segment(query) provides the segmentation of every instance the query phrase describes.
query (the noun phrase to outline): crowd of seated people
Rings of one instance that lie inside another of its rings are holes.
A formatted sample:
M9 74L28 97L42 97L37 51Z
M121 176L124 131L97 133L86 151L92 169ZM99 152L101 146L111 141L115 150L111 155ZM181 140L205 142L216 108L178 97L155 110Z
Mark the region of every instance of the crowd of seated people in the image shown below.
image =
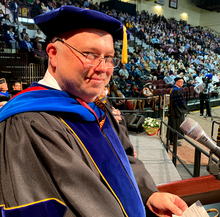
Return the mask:
M167 19L163 16L153 15L143 10L141 13L137 12L136 16L131 16L125 13L119 13L118 18L125 24L127 28L132 34L148 44L146 49L137 46L132 53L129 51L129 56L128 63L114 70L114 81L118 86L119 90L123 91L123 87L120 87L120 81L122 78L122 73L125 72L127 80L125 78L131 89L132 82L136 85L136 89L141 92L148 81L152 82L155 80L163 80L167 87L172 88L175 84L174 80L177 76L184 78L184 86L188 87L195 86L202 82L202 77L207 76L211 77L213 84L219 85L220 72L219 47L220 37L208 30L204 30L198 26L194 27L190 26L187 22L182 20L178 21L173 18ZM116 49L118 57L120 57L121 53L118 41L117 44ZM127 78L127 72L129 73L129 77Z
M143 91L149 81L152 83L156 80L162 80L166 86L170 88L174 86L174 79L178 76L183 77L185 82L183 86L195 86L202 81L202 77L207 76L213 77L213 83L219 85L220 69L219 55L220 49L219 47L220 37L209 30L205 30L198 26L194 27L182 20L178 21L173 18L166 19L163 15L150 14L146 11L137 11L135 15L121 12L114 9L110 9L102 4L95 3L91 0L61 0L56 2L55 0L44 2L37 0L31 3L24 0L22 4L35 8L38 13L45 13L65 5L73 5L78 7L82 7L100 11L118 19L126 26L133 36L138 38L147 44L146 48L137 45L132 53L128 47L128 63L120 65L115 69L110 83L112 87L111 95L115 96L130 97L137 98L143 96ZM39 29L33 42L30 39L24 29L19 43L20 49L32 56L31 61L42 63L48 58L44 55L47 42ZM137 104L141 111L148 105L149 100L145 102L141 100L130 100L129 105L129 109L135 109ZM121 59L122 45L122 41L116 41L114 45L115 47L115 57ZM116 107L124 108L123 100L115 100ZM5 17L2 24L10 27L11 23Z
M8 92L8 85L5 78L0 78L0 108L8 102L9 100L10 99L15 95L21 91L21 82L19 81L14 81L12 84L12 90Z

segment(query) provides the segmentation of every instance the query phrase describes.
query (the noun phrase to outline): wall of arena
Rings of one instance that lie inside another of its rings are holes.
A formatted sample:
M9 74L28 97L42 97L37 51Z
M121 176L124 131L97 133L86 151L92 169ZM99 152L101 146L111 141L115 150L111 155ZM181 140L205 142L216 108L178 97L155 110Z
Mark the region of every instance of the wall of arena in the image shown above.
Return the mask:
M167 18L173 17L177 19L178 20L183 19L181 20L185 20L190 24L194 26L198 26L199 25L204 27L209 28L219 33L220 33L220 13L208 11L200 8L196 7L192 0L179 0L178 3L178 7L179 8L175 9L169 7L169 1L165 0L165 4L160 6L162 7L161 8L157 8L158 3L157 5L154 1L147 1L141 0L131 1L123 0L134 4L136 3L137 5L137 9L140 13L140 11L145 10L151 13L155 14L155 13L163 15ZM184 15L185 12L188 15Z

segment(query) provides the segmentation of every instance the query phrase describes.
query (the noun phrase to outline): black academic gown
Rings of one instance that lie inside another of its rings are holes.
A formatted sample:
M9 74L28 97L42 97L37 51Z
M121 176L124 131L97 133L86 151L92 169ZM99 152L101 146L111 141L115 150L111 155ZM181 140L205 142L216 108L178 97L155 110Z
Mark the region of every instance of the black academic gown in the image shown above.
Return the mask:
M40 112L27 112L12 116L0 123L0 204L5 204L7 208L30 203L48 198L56 198L67 204L67 211L65 217L73 217L77 216L90 217L125 217L117 201L102 180L96 168L87 154L71 131L62 122L59 118L52 113ZM150 195L158 189L141 161L133 157L133 148L128 138L121 129L117 122L109 110L107 110L107 114L115 131L122 143L129 160L142 197L143 203L145 204ZM61 114L64 119L66 114ZM146 216L154 216L152 213Z
M180 89L176 87L175 86L172 92L171 92L169 108L168 115L168 125L175 130L182 134L182 130L180 128L181 123L184 121L184 115L186 114L187 110L187 108L185 100L183 95ZM171 130L170 132L170 142L173 142L174 136L173 132ZM177 138L180 139L180 137Z

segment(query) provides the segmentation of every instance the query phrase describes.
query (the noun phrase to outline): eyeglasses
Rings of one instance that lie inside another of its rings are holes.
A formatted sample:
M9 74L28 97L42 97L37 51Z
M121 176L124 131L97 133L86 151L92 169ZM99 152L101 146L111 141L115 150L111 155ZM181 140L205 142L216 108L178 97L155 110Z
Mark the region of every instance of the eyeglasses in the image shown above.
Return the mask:
M86 54L83 53L78 50L65 42L61 39L60 38L56 38L54 42L59 41L63 43L69 47L73 49L82 55L86 58L84 62L89 65L92 66L98 66L103 59L105 62L106 67L109 68L114 68L118 66L120 62L120 59L112 57L104 57L104 58L97 54L90 53Z

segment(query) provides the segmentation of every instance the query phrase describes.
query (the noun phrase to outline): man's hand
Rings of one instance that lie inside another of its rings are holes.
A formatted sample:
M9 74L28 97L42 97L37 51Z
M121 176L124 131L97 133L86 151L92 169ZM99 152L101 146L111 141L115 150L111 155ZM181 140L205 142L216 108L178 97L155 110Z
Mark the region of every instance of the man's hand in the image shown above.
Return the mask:
M154 192L149 198L146 204L151 211L155 214L160 217L171 217L173 213L174 214L180 216L182 215L184 211L188 208L187 204L179 197L175 195L169 193L159 192Z

